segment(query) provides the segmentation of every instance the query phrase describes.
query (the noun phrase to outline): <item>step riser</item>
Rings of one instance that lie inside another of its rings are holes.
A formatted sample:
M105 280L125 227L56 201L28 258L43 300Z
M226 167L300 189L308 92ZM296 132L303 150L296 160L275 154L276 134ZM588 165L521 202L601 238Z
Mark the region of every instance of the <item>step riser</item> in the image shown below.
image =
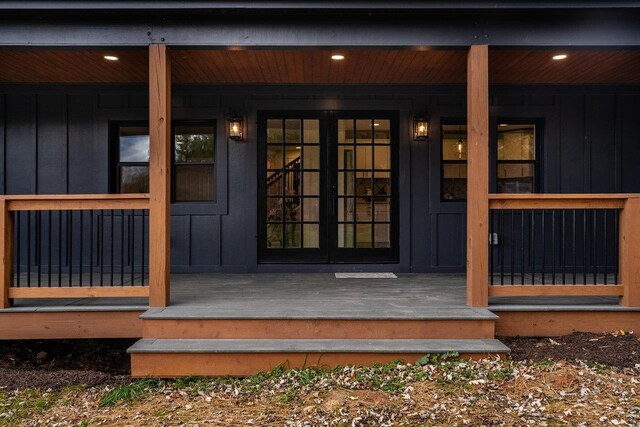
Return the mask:
M143 337L161 339L329 339L471 339L494 338L495 320L342 320L298 319L292 320L270 319L143 319Z
M404 353L136 353L131 355L131 373L133 377L167 377L206 376L224 376L243 377L252 375L262 371L270 370L282 365L287 368L320 367L326 369L332 369L338 366L383 364L401 360L411 364L425 355L424 354ZM459 356L462 358L475 360L495 355L484 353L467 353Z

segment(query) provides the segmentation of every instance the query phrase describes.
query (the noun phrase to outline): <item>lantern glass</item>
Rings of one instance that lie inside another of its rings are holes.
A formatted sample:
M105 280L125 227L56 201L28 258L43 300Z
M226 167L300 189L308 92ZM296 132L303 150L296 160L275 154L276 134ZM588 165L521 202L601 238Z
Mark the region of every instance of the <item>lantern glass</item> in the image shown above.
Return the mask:
M228 124L229 138L240 141L243 139L243 126L242 119L234 117L228 120Z
M424 140L428 139L428 120L423 118L415 118L414 121L414 140Z

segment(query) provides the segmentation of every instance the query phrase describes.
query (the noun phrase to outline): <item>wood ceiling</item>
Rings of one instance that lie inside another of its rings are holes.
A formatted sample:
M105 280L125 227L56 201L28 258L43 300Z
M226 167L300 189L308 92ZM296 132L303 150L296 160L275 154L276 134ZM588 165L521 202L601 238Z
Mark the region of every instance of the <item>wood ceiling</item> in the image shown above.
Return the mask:
M220 51L208 50L174 50L172 54L174 84L202 83L210 84L463 84L466 80L466 50L391 51L358 50L336 52L324 50L293 51L288 50ZM490 50L490 82L500 84L640 84L640 50L616 51L567 51L568 59L554 62L550 56L561 51L543 50ZM55 51L33 50L24 51L0 50L0 83L147 83L148 63L146 50L61 50ZM330 60L331 53L344 53L344 61ZM120 60L114 62L105 60L103 55L116 55Z

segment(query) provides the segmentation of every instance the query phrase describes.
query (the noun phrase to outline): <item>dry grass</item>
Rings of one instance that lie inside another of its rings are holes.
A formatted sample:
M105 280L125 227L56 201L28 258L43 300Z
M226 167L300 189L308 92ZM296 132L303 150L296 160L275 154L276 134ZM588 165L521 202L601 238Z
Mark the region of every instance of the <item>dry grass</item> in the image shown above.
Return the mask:
M329 372L314 370L278 370L245 379L197 379L137 382L116 390L105 388L72 388L55 394L29 391L6 392L0 396L0 425L87 426L91 425L162 426L186 425L327 426L394 426L421 425L427 426L532 425L611 426L640 425L640 398L637 394L639 368L619 369L581 363L555 362L536 363L493 360L473 362L446 359L420 365L392 364L373 368L347 367Z

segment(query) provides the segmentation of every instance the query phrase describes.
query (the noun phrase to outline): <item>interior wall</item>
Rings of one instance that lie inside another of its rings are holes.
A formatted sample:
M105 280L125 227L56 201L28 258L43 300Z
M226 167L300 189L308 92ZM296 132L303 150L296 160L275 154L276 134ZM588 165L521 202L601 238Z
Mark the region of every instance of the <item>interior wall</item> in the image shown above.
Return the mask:
M174 204L172 211L172 263L174 272L223 271L231 272L348 270L356 269L428 272L446 272L465 271L465 203L440 201L440 120L444 118L464 118L466 110L464 86L300 86L195 86L175 87L173 97L173 119L216 119L218 123L216 154L217 201L213 204ZM400 265L327 266L317 265L257 265L257 162L256 129L257 110L283 110L310 109L367 109L400 111L400 189L411 189L400 193ZM0 192L8 194L106 193L109 187L109 121L146 120L148 113L147 87L143 86L77 86L0 86ZM491 134L501 118L534 118L543 120L542 175L541 191L566 193L599 192L640 192L640 87L604 86L496 86L491 89ZM247 142L226 141L224 120L234 110L247 119ZM411 140L410 120L413 114L428 113L431 119L430 142Z

